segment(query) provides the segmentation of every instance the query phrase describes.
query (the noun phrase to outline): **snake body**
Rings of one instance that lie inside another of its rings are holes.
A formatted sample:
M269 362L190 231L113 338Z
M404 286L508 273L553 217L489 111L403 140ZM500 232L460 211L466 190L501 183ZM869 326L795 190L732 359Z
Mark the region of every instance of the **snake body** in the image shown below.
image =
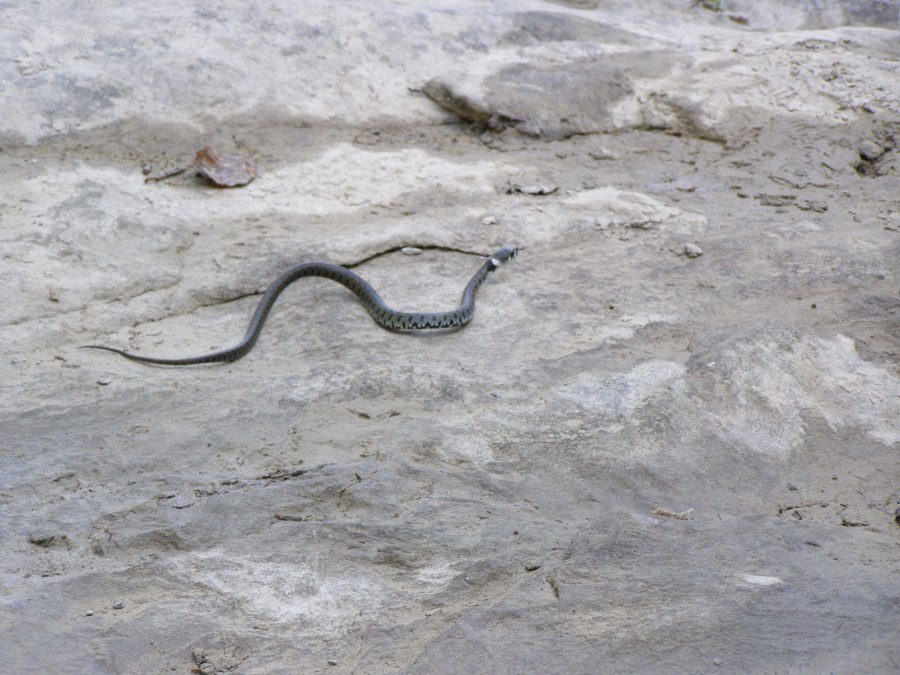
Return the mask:
M113 352L133 361L158 365L179 366L235 361L246 355L256 343L270 311L281 293L296 280L306 277L323 277L341 284L354 293L372 317L380 326L393 331L407 331L429 329L450 329L464 326L470 321L474 313L475 293L491 272L517 254L516 247L507 246L495 251L467 283L459 307L449 311L428 313L410 312L400 312L387 305L371 285L353 271L341 266L324 262L310 262L297 264L286 270L270 285L261 298L244 338L234 347L193 357L181 358L160 358L143 356L115 348L99 345L86 345L82 348L98 349Z

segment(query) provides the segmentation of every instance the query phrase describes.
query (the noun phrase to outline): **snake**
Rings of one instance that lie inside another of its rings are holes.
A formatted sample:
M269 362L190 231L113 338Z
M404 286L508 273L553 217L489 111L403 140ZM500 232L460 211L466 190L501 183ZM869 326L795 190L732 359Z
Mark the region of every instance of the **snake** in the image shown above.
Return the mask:
M500 266L516 256L518 249L513 246L504 246L489 256L465 287L460 303L455 309L439 312L409 312L397 311L386 304L374 288L360 276L346 267L326 262L303 262L286 269L267 289L260 300L244 338L233 347L193 357L179 358L160 358L140 355L116 348L102 345L84 345L80 348L103 350L118 354L130 360L143 363L167 366L186 366L219 362L233 362L247 355L256 343L266 320L279 295L293 282L306 277L322 277L337 282L351 291L379 326L392 331L401 332L435 329L458 329L469 323L474 315L476 292L489 275Z

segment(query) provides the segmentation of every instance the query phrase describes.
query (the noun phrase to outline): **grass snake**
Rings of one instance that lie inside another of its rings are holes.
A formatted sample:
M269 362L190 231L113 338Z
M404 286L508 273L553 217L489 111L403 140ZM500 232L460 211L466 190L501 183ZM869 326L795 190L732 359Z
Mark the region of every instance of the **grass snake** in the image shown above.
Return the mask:
M203 364L217 362L233 362L245 356L255 344L269 313L282 291L295 281L305 277L323 277L340 283L354 293L372 317L380 326L393 331L407 331L429 329L450 329L462 327L472 319L476 291L492 271L516 255L517 249L511 246L506 246L493 253L471 279L465 288L459 306L452 310L441 312L401 312L389 307L371 285L353 271L341 266L324 262L309 262L297 264L286 270L270 285L261 298L244 338L234 347L193 357L181 358L160 358L143 356L115 348L99 345L86 345L82 348L97 349L113 352L133 361L158 365L179 366Z

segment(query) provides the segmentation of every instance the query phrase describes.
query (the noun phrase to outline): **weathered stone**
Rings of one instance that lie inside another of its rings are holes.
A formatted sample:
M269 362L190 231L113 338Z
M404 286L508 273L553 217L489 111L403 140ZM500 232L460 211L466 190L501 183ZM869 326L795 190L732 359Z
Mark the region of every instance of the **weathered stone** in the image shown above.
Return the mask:
M301 13L291 3L98 7L42 1L2 8L0 166L0 332L5 353L0 370L0 651L8 672L519 672L670 672L720 668L729 672L890 672L896 669L896 467L898 403L896 152L896 27L845 26L861 3L760 0L709 11L685 1L545 3L543 12L515 3L305 3ZM233 344L242 337L262 290L289 264L320 259L352 266L395 307L412 310L452 308L485 254L508 242L521 251L480 287L474 319L464 330L422 337L378 329L349 291L325 279L301 279L280 297L254 350L237 362L197 368L152 368L77 346L103 343L150 355L186 356ZM218 190L186 172L146 182L184 165L206 145L257 160L260 175L239 189ZM860 156L860 138L886 150L874 160Z

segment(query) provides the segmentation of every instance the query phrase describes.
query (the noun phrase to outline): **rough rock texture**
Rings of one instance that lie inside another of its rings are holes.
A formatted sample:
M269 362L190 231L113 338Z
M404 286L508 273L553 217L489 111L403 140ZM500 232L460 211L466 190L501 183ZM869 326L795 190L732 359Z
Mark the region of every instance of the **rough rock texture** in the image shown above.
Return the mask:
M361 2L208 6L38 2L0 4L0 284L8 298L0 307L0 647L6 672L706 672L891 672L899 669L900 429L897 134L900 117L897 3L824 1L644 2ZM451 307L485 254L508 242L523 250L481 288L475 320L465 330L441 335L399 335L379 329L346 290L324 279L304 280L284 293L254 351L234 364L179 369L151 367L76 347L97 342L156 356L189 356L237 342L265 285L294 261L322 259L353 266L395 307L414 310ZM245 187L220 189L181 169L204 146L254 160L259 176Z

